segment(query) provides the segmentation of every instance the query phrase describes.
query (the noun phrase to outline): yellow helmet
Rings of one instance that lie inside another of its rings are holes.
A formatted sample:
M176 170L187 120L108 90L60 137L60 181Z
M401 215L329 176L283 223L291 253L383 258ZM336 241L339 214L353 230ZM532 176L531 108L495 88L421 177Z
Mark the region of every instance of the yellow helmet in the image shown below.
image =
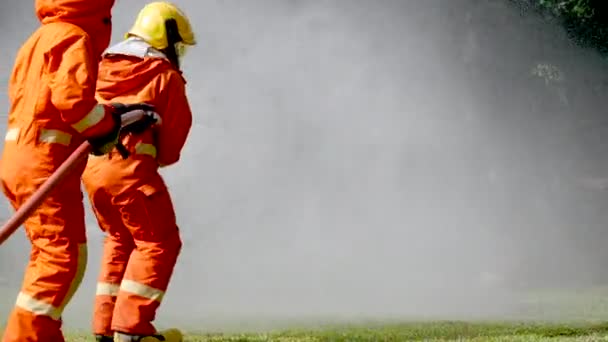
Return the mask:
M169 2L162 1L148 3L139 13L134 24L125 37L134 36L142 38L153 47L159 50L166 49L170 44L174 45L179 57L184 51L186 47L182 45L196 45L196 40L191 25L186 15L175 5ZM175 27L177 35L171 33L171 27Z

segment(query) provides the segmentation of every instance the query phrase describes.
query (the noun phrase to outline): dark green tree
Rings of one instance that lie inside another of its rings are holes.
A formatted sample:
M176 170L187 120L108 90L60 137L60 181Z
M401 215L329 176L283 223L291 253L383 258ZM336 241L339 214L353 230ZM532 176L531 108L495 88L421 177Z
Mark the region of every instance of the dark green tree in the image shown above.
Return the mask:
M571 38L576 41L579 45L596 49L604 55L608 55L608 1L604 0L512 0L518 3L532 7L547 14L554 19L559 20L566 30Z

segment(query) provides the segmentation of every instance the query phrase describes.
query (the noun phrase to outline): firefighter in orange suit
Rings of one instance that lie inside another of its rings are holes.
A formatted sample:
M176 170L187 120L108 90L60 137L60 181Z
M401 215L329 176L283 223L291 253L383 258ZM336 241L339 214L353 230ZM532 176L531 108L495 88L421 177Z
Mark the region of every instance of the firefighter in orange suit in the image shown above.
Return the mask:
M151 103L160 116L162 123L136 133L129 133L120 140L131 155L125 160L116 152L100 157L90 158L83 176L83 182L101 229L106 233L100 273L97 286L93 322L93 331L98 341L182 341L181 331L174 329L158 332L152 323L167 288L182 245L170 195L158 168L178 162L192 124L192 116L185 88L186 82L180 70L180 61L187 47L195 44L195 38L188 19L182 11L169 2L151 2L140 11L133 26L123 41L107 49L100 64L97 92L100 102L131 101Z
M113 149L117 142L120 128L120 115L132 107L96 103L95 94L98 65L102 52L109 44L111 33L111 11L115 0L35 0L35 10L41 24L18 51L9 84L10 109L2 158L0 162L0 184L14 209L18 209L81 143L87 140L92 144L96 155L103 155ZM81 283L87 260L83 199L80 178L86 163L82 162L74 172L63 180L60 191L53 191L24 223L26 234L31 243L30 259L15 306L7 320L2 342L52 341L57 342L64 341L61 318L62 312Z

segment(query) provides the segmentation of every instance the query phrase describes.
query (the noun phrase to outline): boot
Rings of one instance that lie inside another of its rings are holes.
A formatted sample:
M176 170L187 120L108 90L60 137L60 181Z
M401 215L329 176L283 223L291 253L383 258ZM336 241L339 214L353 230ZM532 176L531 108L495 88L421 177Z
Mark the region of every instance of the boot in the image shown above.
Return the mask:
M177 329L170 329L166 330L157 332L157 334L149 336L130 335L128 334L116 332L114 336L114 342L157 342L161 341L168 342L183 342L183 336L181 332Z
M95 336L95 341L98 342L113 342L114 340L112 336L96 335Z

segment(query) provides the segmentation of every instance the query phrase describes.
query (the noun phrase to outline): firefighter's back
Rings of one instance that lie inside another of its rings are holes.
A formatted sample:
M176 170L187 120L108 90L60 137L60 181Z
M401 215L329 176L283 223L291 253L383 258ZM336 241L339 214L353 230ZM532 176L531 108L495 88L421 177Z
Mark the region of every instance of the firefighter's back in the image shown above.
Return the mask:
M160 54L150 49L142 40L129 39L110 48L100 64L97 88L98 101L105 103L119 102L123 103L142 102L154 105L162 120L167 123L183 121L182 126L191 127L191 112L184 113L178 108L169 108L175 97L175 92L186 88L175 87L176 84L185 83L179 72L174 69L169 61ZM130 190L136 190L144 187L158 189L164 187L164 183L158 172L159 167L162 163L165 146L172 144L158 129L153 127L140 133L126 133L121 141L130 154L125 160L117 150L100 157L90 157L82 179L89 195L101 189L112 196L117 196Z

